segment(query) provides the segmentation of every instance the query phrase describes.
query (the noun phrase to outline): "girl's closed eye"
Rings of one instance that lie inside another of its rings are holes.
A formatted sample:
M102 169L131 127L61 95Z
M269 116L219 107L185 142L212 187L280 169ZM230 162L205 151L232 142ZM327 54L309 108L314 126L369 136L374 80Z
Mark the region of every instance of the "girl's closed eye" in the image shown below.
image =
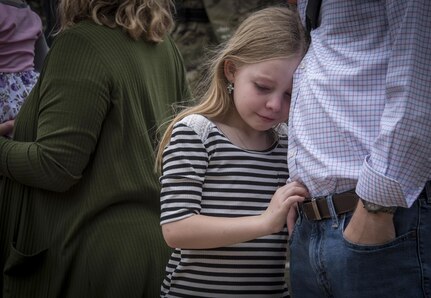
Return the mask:
M257 88L259 91L266 92L270 91L271 88L265 85L257 83L255 83L256 90Z

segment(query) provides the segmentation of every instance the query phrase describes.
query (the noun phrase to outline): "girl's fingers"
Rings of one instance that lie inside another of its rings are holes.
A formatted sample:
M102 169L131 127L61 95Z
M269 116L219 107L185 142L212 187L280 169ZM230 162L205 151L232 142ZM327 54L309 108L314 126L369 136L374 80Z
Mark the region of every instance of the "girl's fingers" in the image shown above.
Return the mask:
M293 205L298 203L304 201L305 197L296 195L286 198L285 201L283 203L285 206L286 204L288 208L291 208Z
M291 183L286 185L282 187L277 190L278 191L285 197L289 197L295 195L304 196L302 197L307 197L309 194L306 188L299 183L297 182L293 182Z

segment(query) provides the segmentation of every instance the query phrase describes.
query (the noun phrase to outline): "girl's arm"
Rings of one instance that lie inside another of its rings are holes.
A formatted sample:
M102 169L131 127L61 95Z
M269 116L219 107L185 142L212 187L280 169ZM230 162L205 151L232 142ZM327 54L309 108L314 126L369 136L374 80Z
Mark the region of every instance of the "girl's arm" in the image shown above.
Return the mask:
M168 245L175 248L200 249L217 248L247 241L278 232L282 230L286 223L287 214L292 205L303 200L309 194L303 185L297 182L293 182L278 189L274 195L266 211L260 215L239 217L217 217L201 215L195 215L176 221L168 223L162 225L163 235Z

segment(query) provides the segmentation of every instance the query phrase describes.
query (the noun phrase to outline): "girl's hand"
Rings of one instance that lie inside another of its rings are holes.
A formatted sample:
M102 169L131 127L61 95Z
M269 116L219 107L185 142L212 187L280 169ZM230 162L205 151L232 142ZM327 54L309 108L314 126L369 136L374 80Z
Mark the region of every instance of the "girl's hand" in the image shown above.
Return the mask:
M2 136L11 135L12 132L14 127L14 121L16 120L10 120L0 124L0 135Z
M269 205L265 212L261 215L265 225L268 227L268 231L270 234L279 232L286 225L286 221L288 213L292 206L296 206L297 202L302 202L308 195L308 191L303 185L298 182L292 182L278 189L273 196Z
M278 189L273 196L269 205L265 211L260 215L233 217L228 217L210 216L198 214L190 216L180 220L167 223L162 225L162 230L166 243L173 248L202 249L209 249L227 246L248 241L275 233L281 231L286 224L286 218L290 208L308 196L308 192L304 186L297 182L292 182Z

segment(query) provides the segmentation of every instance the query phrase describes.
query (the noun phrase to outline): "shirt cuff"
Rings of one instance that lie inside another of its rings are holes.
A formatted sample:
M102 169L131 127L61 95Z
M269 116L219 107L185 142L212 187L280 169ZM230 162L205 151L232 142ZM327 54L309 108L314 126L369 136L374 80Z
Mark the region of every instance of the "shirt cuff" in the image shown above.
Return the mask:
M392 206L409 207L406 201L404 193L399 182L391 178L385 176L377 172L370 166L369 162L370 156L368 155L365 159L363 166L360 172L358 182L356 188L356 193L363 199L370 202L384 206Z

